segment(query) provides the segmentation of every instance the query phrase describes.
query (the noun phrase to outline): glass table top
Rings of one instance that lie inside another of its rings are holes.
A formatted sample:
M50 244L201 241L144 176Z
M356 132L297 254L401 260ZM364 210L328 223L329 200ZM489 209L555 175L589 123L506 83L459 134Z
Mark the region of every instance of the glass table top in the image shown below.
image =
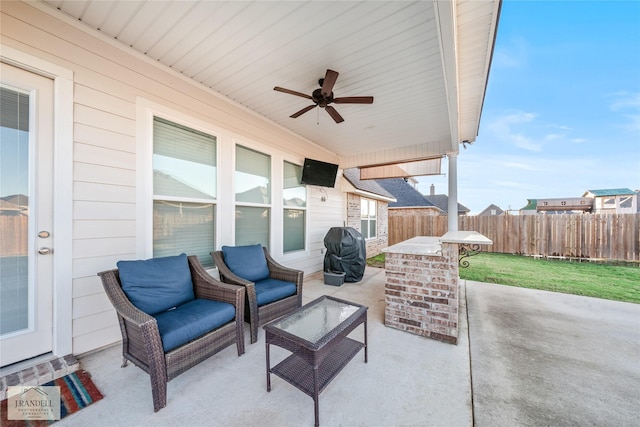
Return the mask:
M300 310L270 324L270 326L281 330L310 342L315 343L334 329L356 312L359 310L360 306L347 303L323 297L316 303L312 303Z

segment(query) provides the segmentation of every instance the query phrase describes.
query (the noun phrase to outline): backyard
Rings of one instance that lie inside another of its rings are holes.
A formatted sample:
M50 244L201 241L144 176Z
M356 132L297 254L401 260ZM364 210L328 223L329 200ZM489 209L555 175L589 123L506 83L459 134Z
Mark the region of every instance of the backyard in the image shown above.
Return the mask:
M493 253L482 253L467 259L470 263L469 268L459 268L460 279L542 290L634 303L640 303L640 269L637 265L627 264L582 262L548 259L541 259L516 255ZM384 267L384 253L366 260L368 265L376 267Z

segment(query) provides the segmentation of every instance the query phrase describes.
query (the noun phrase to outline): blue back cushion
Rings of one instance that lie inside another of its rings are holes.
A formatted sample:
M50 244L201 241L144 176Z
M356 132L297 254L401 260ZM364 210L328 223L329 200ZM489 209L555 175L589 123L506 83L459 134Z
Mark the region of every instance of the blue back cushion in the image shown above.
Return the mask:
M227 266L233 273L242 278L250 281L255 282L269 277L269 271L263 249L260 244L245 246L223 246L222 250L225 262Z
M133 305L150 315L156 314L194 299L193 284L186 254L182 254L178 256L174 256L132 261L119 261L117 265L123 290Z
M171 310L160 313L155 316L162 341L164 351L167 352L203 335L231 321L235 318L235 307L231 304L218 301L199 299L195 299Z

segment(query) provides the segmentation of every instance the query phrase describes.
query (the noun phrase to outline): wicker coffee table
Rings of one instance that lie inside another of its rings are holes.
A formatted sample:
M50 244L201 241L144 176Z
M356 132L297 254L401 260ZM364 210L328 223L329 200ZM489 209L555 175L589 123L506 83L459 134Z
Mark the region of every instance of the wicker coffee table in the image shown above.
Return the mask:
M266 347L267 391L271 391L270 373L275 374L314 399L315 426L319 426L318 396L356 354L364 347L364 362L368 362L367 343L367 311L368 307L328 296L323 296L287 315L264 326ZM290 350L293 354L272 368L270 364L270 345L274 345ZM364 324L364 342L359 342L346 336L360 324Z

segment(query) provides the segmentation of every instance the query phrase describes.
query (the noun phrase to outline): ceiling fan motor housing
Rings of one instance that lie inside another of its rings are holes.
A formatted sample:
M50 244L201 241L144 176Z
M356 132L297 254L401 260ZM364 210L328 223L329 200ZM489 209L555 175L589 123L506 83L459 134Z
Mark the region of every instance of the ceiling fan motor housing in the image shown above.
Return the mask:
M329 96L326 96L326 97L322 95L321 88L320 88L313 91L312 96L313 100L316 104L322 108L326 107L326 106L334 101L333 95L332 91Z

